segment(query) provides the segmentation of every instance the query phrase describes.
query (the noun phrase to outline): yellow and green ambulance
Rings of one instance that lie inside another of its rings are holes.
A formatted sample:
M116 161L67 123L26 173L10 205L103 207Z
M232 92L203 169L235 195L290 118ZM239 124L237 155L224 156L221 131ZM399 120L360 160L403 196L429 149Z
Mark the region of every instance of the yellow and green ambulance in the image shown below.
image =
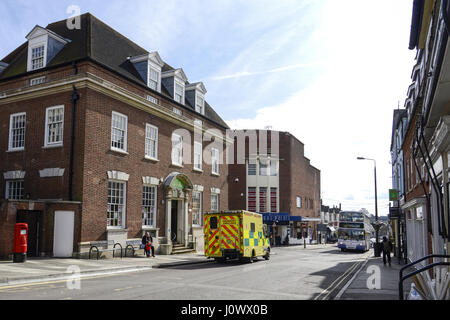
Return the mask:
M263 218L261 214L251 212L243 210L236 211L226 211L205 213L204 218L205 257L212 258L220 262L224 262L228 259L238 259L252 263L257 257L263 257L268 261L270 257L270 242L267 236L267 226L263 224Z

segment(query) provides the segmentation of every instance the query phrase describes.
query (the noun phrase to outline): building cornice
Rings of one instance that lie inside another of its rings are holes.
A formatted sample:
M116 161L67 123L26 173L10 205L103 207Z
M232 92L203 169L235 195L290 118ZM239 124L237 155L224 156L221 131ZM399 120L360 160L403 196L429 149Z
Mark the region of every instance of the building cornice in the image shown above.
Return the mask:
M123 102L130 106L134 107L159 117L189 130L194 130L194 119L189 119L183 116L175 115L172 111L161 106L153 103L144 97L123 88L111 82L105 80L91 73L87 72L78 74L62 80L53 81L30 87L15 89L3 92L0 96L0 107L5 104L42 97L48 95L71 91L75 85L78 89L88 88ZM208 130L208 134L229 144L233 144L233 140L222 137L218 135L212 130L201 128L203 134ZM196 130L200 130L198 125L195 125ZM224 129L215 127L213 128L216 129Z

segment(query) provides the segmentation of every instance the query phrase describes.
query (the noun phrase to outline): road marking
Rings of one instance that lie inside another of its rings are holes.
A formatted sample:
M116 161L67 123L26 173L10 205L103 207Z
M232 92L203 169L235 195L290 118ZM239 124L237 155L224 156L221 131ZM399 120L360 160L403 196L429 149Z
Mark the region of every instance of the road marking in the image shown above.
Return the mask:
M128 286L130 287L120 288L114 289L114 291L120 291L129 290L135 288L134 286Z
M313 300L319 300L319 297L321 300L325 300L331 292L332 293L335 289L335 285L338 286L342 281L342 279L345 279L356 267L359 263L359 261L357 261L348 269L340 276L335 280L324 290ZM324 295L323 297L321 296Z
M369 255L366 255L365 260L357 261L348 269L332 283L331 283L329 287L322 291L314 300L318 300L320 298L324 301L332 292L338 288L338 287L347 277L352 272L360 265L363 263L368 260ZM324 294L326 294L322 297L320 297Z
M340 300L341 297L354 280L359 274L362 269L364 269L364 268L368 262L368 259L366 259L364 263L361 267L347 283L334 298L334 300Z
M25 287L50 284L57 283L66 282L74 279L71 273L70 275L63 275L56 280L48 280L50 279L42 280L36 280L32 281L24 282L20 280L14 281L10 281L13 283L17 282L17 284L5 285L0 285L0 291L13 288ZM92 274L80 275L80 279L87 279L85 280L117 275L118 274L150 270L153 267L144 267L146 268L141 268L121 270L107 272L101 272Z

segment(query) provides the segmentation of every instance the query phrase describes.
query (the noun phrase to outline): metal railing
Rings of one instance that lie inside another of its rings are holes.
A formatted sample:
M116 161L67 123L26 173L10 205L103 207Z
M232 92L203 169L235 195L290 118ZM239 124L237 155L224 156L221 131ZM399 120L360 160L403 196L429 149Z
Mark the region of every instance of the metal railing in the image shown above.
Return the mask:
M123 257L123 248L121 244L119 243L115 243L113 247L113 259L115 256L115 248L118 244L120 246L120 250L121 258Z
M97 261L99 258L99 250L97 246L91 246L89 252L89 261L91 258L91 252L93 248L94 250L94 247L97 251Z
M425 260L432 258L440 258L449 259L450 257L449 255L445 255L433 254L424 257L411 263L406 265L400 269L399 274L399 300L404 300L404 296L403 283L406 279L410 278L415 275L428 270L435 267L435 266L444 265L450 266L450 262L436 262L423 267L412 272L404 276L403 277L403 272L404 270L413 266Z

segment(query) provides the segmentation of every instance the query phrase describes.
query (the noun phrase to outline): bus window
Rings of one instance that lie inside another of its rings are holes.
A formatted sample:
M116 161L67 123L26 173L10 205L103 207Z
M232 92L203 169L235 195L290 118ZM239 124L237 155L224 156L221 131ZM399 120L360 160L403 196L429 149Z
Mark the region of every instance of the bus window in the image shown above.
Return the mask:
M217 217L211 217L210 220L210 228L213 229L217 229L217 221L218 223Z

